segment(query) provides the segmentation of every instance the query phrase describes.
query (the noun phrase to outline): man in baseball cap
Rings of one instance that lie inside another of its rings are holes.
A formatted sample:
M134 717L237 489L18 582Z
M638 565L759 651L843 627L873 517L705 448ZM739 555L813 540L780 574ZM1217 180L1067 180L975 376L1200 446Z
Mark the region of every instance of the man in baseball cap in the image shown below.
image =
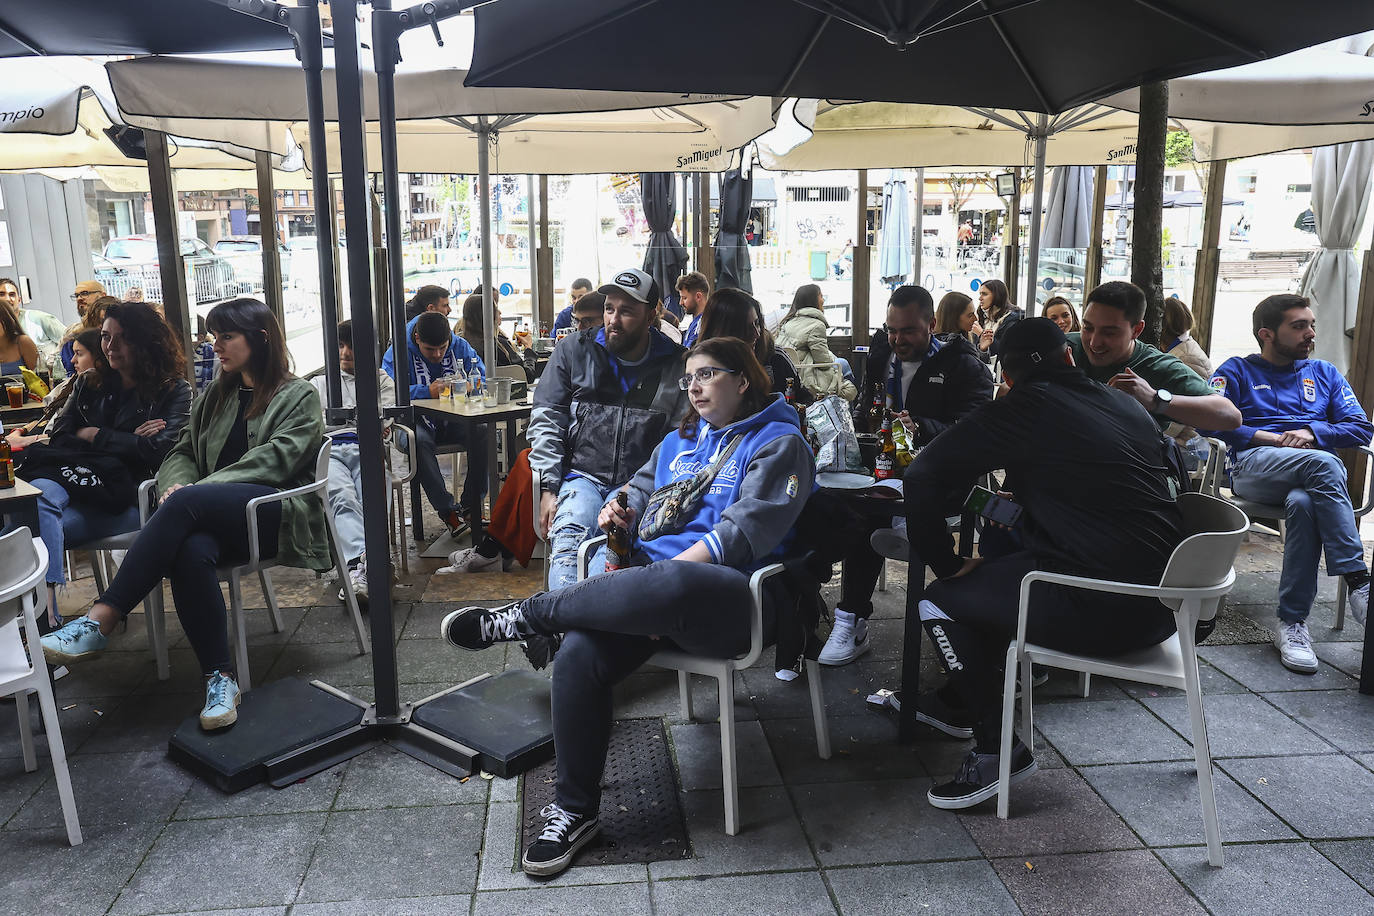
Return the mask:
M657 304L661 297L657 282L646 273L638 269L631 268L618 272L612 281L600 287L597 292L607 295L617 291L624 293L640 303L648 304L656 308Z

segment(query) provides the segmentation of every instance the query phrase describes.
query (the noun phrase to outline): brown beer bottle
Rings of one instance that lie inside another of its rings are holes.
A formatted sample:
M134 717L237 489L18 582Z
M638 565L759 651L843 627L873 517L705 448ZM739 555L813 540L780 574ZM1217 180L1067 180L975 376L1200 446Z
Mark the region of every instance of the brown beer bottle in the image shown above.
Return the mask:
M884 381L874 381L872 389L872 398L869 413L869 432L880 432L886 410L886 391Z
M11 447L7 439L0 435L0 489L14 487L16 483Z
M617 570L628 566L632 551L631 537L628 531L624 527L612 523L607 525L605 529L608 537L607 544L608 557L605 567L606 571ZM627 493L622 490L616 494L616 502L622 510L627 509L628 505Z
M892 430L892 418L890 412L885 410L881 426L881 442L880 449L876 456L874 476L880 480L890 479L896 474L896 450Z
M788 378L784 395L785 401L797 411L800 429L804 439L807 438L808 429L807 424L807 420L805 407L797 403L795 397L795 378Z

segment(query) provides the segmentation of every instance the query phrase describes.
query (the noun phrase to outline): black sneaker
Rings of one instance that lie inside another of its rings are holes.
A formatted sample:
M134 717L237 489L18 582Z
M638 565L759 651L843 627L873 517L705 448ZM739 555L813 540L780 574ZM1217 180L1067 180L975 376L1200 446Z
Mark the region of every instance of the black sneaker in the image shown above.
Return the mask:
M445 524L451 537L457 539L470 530L471 526L468 518L461 513L456 509L451 509L447 514L444 519Z
M950 705L940 695L938 691L918 695L915 707L915 717L917 721L930 726L952 737L960 739L968 739L973 737L974 716L967 711Z
M559 874L568 867L575 854L595 836L599 828L599 818L573 814L564 810L556 804L551 804L540 810L540 815L546 818L546 824L538 839L526 849L522 858L522 869L529 875L548 876Z
M541 670L551 664L561 644L562 634L547 636L536 634L525 639L521 646L523 652L534 670Z
M519 603L515 602L504 607L495 609L473 606L458 609L445 616L441 623L441 636L456 647L476 651L488 648L498 642L526 640L527 634L519 632L519 625L524 622Z
M1000 754L982 754L975 751L970 753L953 780L933 787L928 791L928 801L934 807L944 809L961 809L971 807L996 796L998 791L998 775ZM1012 746L1012 763L1010 783L1014 785L1036 772L1037 765L1030 751L1018 738Z

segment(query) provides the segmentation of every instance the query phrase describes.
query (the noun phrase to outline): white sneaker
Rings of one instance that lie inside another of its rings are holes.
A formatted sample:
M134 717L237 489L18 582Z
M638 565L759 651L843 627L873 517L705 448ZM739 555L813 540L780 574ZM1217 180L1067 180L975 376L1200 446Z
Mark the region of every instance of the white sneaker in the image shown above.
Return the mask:
M502 558L499 554L495 557L489 558L482 556L474 547L467 547L452 552L449 557L449 566L436 571L442 573L467 573L500 572L504 568Z
M841 666L851 663L869 650L870 646L867 636L867 620L858 618L852 613L836 608L834 614L834 626L818 658L820 664L830 666Z
M365 561L360 561L356 566L348 570L349 581L357 602L368 602L367 570ZM346 595L344 587L339 587L338 598L341 603L346 602Z
M1349 590L1347 598L1347 606L1352 617L1363 626L1366 624L1368 606L1370 591L1370 582L1357 589Z
M1293 671L1306 674L1315 673L1318 669L1318 661L1312 646L1310 635L1305 622L1285 623L1280 621L1275 636L1275 644L1280 654L1282 665Z

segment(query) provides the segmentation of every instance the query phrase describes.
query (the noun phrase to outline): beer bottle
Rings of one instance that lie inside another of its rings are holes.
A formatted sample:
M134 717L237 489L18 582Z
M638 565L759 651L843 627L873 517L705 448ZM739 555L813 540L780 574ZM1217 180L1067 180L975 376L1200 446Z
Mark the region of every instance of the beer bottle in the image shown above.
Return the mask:
M16 485L14 466L10 444L6 438L0 435L0 489L11 488Z
M886 400L887 396L884 383L880 380L873 383L871 404L869 412L869 432L879 432L882 426L887 405Z
M795 378L788 378L784 394L785 401L797 411L800 429L804 439L808 438L808 430L806 412L805 407L796 402L795 391Z
M892 420L890 412L885 410L881 426L881 441L880 450L876 456L874 476L880 480L890 479L896 475L896 451L892 429Z
M612 523L607 525L605 529L608 535L607 546L608 555L605 570L610 571L628 567L632 551L631 537L628 531L624 527ZM628 505L627 493L622 490L616 494L616 502L622 510L627 509Z

